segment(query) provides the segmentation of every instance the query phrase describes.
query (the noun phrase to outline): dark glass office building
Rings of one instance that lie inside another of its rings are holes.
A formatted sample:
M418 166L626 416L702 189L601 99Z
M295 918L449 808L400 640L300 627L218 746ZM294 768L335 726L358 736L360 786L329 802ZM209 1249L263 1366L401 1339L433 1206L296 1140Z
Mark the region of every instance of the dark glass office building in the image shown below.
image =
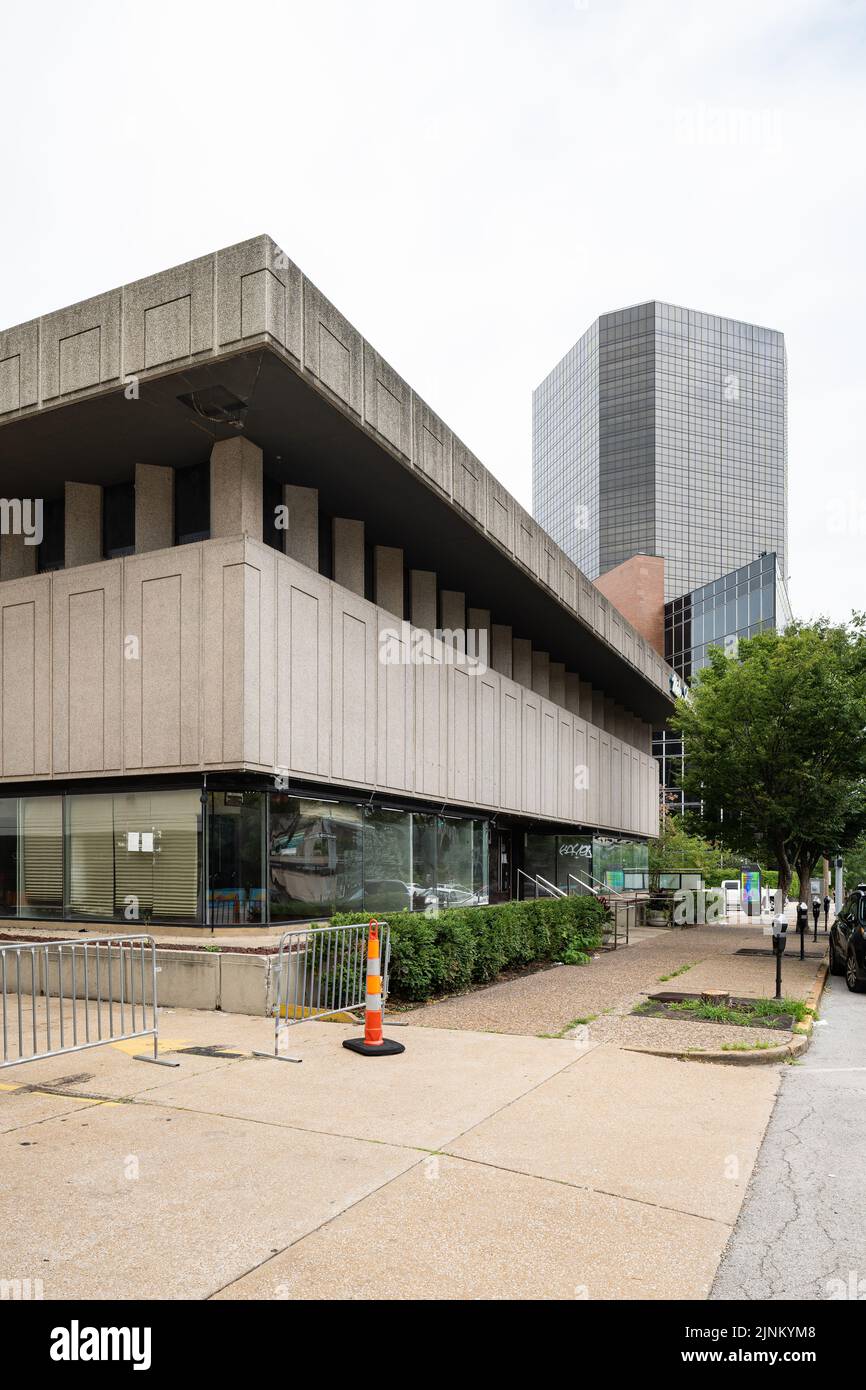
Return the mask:
M775 554L767 553L744 566L665 603L665 655L668 662L687 686L709 661L708 652L712 645L721 648L728 655L736 657L739 641L767 630L784 630L792 616L786 589ZM680 786L683 768L683 746L681 738L664 731L657 731L653 737L653 751L660 764L660 785L669 805L678 810L686 804Z
M592 580L639 553L665 557L665 600L688 593L752 561L763 552L774 553L784 576L787 552L786 492L787 438L786 354L783 334L766 328L654 301L600 316L533 392L533 508L536 519Z

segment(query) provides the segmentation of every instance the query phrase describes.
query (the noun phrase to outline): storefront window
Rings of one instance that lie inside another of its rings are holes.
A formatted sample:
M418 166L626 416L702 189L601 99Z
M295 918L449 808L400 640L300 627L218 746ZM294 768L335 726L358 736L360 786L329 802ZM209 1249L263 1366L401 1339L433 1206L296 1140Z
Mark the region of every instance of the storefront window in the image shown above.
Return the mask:
M337 836L335 831L332 804L301 800L282 793L273 793L271 797L268 854L268 886L271 921L326 918L333 910L337 872Z
M212 793L210 800L209 876L211 922L214 926L261 923L264 919L264 872L263 855L266 794L255 791L226 791Z
M416 898L424 894L424 905L436 906L437 873L436 868L439 818L434 815L412 813L412 879L416 887Z
M62 797L22 797L18 864L18 895L20 916L34 919L63 917L63 854Z
M414 882L412 866L412 817L410 813L396 810L374 810L366 812L364 826L364 910L376 912L424 909L427 892L425 886Z
M472 820L443 818L439 821L437 871L437 895L440 908L469 906L474 902L473 871Z
M474 899L477 904L485 904L489 902L489 845L488 822L481 820L472 821L473 847L473 883Z

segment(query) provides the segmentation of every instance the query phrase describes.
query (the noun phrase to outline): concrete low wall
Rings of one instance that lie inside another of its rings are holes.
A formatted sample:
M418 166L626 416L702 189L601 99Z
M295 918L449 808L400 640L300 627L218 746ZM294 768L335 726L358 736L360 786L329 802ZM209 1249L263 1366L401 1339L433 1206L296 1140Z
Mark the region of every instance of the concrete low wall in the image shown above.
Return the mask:
M162 1007L212 1010L263 1016L270 1014L276 1002L277 954L260 955L202 950L192 951L163 948L156 951L158 1004ZM30 996L34 987L39 995L47 994L57 999L61 985L64 998L85 998L83 953L77 952L73 979L72 952L63 952L62 969L55 949L48 944L48 950L36 949L35 972L31 971L31 952L21 952L21 994ZM98 957L103 1000L107 997L108 963L106 947L92 947L88 952L87 995L95 1001ZM124 956L123 991L124 1001L142 1003L140 958L137 954ZM16 952L6 952L7 1008L12 1009L18 978ZM120 965L117 949L112 951L111 975L112 997L118 1002L121 995ZM144 952L144 1002L151 1002L150 955Z

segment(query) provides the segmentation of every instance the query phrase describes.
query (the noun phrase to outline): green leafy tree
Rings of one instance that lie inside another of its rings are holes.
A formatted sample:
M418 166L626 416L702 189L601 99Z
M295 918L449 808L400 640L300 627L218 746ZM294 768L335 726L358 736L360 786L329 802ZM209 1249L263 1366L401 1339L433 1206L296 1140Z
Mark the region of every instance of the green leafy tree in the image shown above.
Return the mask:
M852 846L866 829L866 616L855 613L848 625L834 626L825 621L789 627L784 633L766 632L740 644L736 657L727 657L719 648L710 648L710 665L699 673L687 700L680 700L670 725L684 737L686 749L685 790L702 808L688 816L688 828L759 862L779 867L779 885L787 895L794 871L806 885L820 856Z
M719 853L712 845L697 835L689 834L681 818L662 805L660 813L660 827L659 836L650 840L648 850L649 885L652 892L658 892L662 875L680 870L695 870L706 876L714 872L718 864Z

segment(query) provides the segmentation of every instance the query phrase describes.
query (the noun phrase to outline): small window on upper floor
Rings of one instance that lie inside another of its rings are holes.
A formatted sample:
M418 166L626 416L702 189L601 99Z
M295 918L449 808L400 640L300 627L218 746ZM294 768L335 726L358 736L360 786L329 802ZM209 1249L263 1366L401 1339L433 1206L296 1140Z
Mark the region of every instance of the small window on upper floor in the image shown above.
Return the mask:
M41 573L64 568L65 560L65 508L64 497L53 499L45 499L43 505L43 537L37 552L37 571Z
M210 461L175 471L175 544L180 545L205 540L210 537Z
M135 547L135 489L133 481L107 486L103 490L103 556L108 559L133 554Z

